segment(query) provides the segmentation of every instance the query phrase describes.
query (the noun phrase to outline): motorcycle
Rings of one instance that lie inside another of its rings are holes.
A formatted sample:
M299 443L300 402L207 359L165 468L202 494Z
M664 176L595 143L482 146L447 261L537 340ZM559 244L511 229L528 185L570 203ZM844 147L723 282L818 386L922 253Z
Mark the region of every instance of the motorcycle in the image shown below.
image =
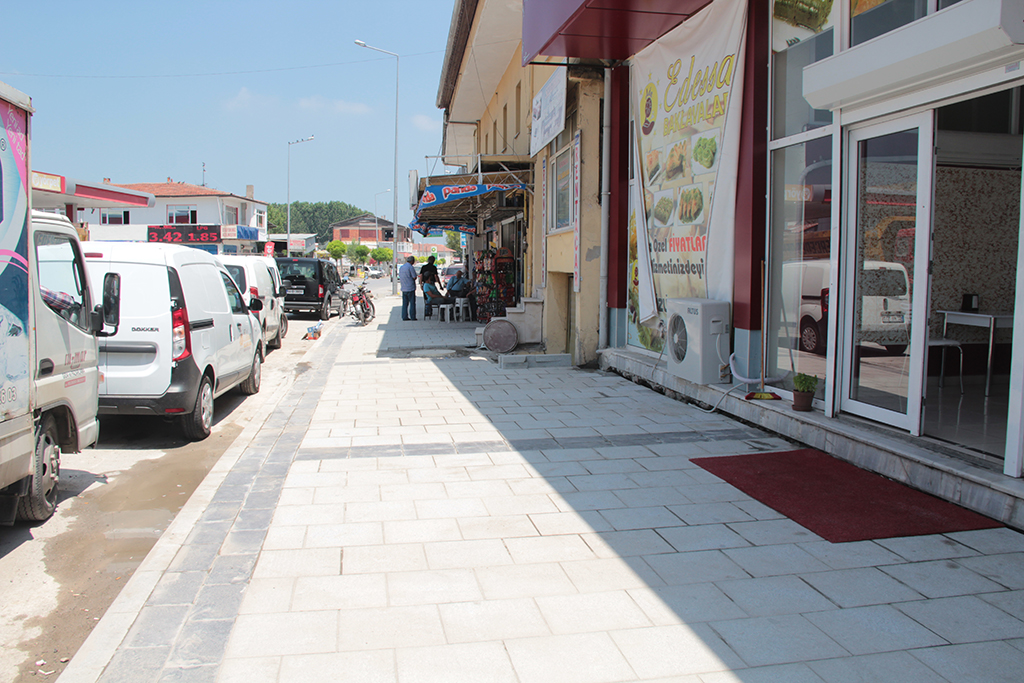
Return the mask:
M341 287L339 291L339 297L341 300L340 316L346 316L351 305L351 293L345 288L349 282L348 276L341 279Z
M351 302L353 315L363 326L375 317L375 308L372 299L372 294L366 287L365 280L359 284L356 290L351 296Z

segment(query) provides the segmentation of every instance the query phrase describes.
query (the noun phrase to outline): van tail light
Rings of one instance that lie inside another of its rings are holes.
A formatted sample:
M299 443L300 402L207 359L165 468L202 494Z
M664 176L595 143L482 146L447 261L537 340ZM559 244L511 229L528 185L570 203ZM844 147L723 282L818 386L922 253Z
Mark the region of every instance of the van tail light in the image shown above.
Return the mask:
M822 317L827 316L829 309L829 288L821 289L821 305Z
M255 286L251 286L250 285L249 290L250 295L254 298L259 298L259 292L257 287Z
M319 299L323 299L325 294L324 286L319 284L318 289L318 297Z
M191 354L191 333L186 309L182 306L173 310L172 315L172 357L173 361L180 361L188 358Z

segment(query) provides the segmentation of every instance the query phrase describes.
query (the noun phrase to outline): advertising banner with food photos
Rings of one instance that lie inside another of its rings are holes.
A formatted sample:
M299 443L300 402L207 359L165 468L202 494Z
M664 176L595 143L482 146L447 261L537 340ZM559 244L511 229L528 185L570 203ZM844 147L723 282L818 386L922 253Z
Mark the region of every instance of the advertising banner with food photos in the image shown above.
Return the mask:
M637 154L633 154L634 176L641 184L631 196L629 234L628 343L657 352L662 350L666 298L703 298L732 301L735 198L742 100L743 52L747 0L717 0L631 59L631 106ZM645 241L647 249L638 249L638 240ZM654 292L640 291L649 288L653 282Z

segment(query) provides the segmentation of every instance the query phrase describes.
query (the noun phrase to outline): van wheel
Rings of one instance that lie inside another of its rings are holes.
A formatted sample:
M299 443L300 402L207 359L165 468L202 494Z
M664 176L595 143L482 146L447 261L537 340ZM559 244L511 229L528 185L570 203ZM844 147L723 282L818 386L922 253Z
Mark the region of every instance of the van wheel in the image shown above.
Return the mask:
M284 319L282 318L279 323L278 329L274 339L268 340L267 344L268 348L278 349L281 348L283 335L285 330L284 327Z
M821 338L817 324L813 320L805 319L801 326L800 338L799 345L801 350L809 353L822 354L824 349L824 345Z
M212 382L208 375L204 375L201 381L193 411L182 418L182 429L187 439L194 441L198 441L206 438L211 434L214 405Z
M887 352L891 355L895 356L902 355L906 351L907 345L885 345Z
M326 299L320 313L320 320L329 320L331 311L330 303L330 299Z
M18 518L29 521L43 521L52 516L56 508L60 466L60 449L56 424L52 415L45 415L36 434L34 471L30 482L28 494L19 500L18 511Z
M248 395L252 395L259 392L261 381L261 370L262 362L261 353L257 350L254 356L250 374L247 379L240 384L239 387L242 393Z

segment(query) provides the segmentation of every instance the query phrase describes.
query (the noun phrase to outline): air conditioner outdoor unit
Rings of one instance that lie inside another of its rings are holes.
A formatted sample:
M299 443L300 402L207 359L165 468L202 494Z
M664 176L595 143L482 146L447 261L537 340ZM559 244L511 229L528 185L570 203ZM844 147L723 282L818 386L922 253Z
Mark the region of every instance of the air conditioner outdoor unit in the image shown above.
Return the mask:
M723 363L721 357L728 358L729 352L728 338L730 303L705 299L686 298L665 300L668 317L666 342L668 346L668 371L675 376L699 384L711 384L726 383L731 380L728 362ZM720 358L718 343L726 344Z

